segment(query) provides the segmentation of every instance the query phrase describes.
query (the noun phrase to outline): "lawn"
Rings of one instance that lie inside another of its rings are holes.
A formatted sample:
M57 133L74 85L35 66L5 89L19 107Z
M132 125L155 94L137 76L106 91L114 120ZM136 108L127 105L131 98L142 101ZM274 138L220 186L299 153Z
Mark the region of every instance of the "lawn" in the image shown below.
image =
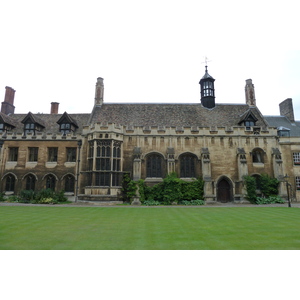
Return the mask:
M0 211L0 249L109 249L209 249L300 249L300 209L284 207L157 207L42 207L25 206L9 207L1 206Z

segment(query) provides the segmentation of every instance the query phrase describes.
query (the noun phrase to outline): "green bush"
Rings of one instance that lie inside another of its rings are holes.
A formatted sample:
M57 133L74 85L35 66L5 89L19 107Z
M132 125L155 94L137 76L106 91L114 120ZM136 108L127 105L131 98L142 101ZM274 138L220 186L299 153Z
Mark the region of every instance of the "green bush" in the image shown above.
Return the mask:
M276 178L272 178L268 175L267 174L263 174L258 177L256 177L256 179L252 176L246 176L245 175L244 180L246 187L247 194L246 197L251 203L256 204L279 203L283 203L281 202L268 202L271 201L276 201L273 199L280 199L283 201L280 197L276 196L278 195L278 190L279 182ZM258 197L257 195L257 191L258 189L262 193L263 197Z
M20 196L18 202L25 203L39 204L40 203L48 203L48 202L54 204L64 202L68 201L67 200L67 199L64 195L64 191L56 192L55 192L51 189L44 189L42 190L37 192L30 190L24 190L20 192ZM52 199L50 202L50 200L45 201L45 199Z
M284 202L286 201L281 198L277 196L271 196L267 198L259 197L257 197L256 202L256 204L260 205L265 204L270 204L281 203L279 204L286 203Z
M123 178L122 185L122 200L127 203L131 203L131 202L136 195L137 188L137 184L135 181L131 180L130 176L127 174L125 174Z
M0 202L6 201L5 200L4 194L5 196L5 194L1 192L0 193Z
M205 201L203 200L183 200L178 204L183 205L204 205L205 203Z
M190 200L203 199L203 193L204 183L202 179L195 179L191 182L187 182L177 177L176 173L170 173L162 182L151 187L147 186L143 180L139 180L138 182L140 197L140 201L143 203L149 200L154 200L159 202L165 205L170 205L175 203L179 203L184 200ZM191 203L188 204L191 205Z
M143 205L150 206L156 206L160 205L160 202L159 201L151 200L145 200L143 203Z

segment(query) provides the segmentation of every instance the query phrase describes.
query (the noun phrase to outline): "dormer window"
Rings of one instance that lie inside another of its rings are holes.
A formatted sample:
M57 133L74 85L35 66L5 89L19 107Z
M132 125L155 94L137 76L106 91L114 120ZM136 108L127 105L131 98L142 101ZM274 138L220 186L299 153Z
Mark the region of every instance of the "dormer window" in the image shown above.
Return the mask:
M245 126L246 128L246 130L251 130L255 125L256 127L256 123L258 120L254 114L249 110L242 115L240 120L238 124L241 126Z
M77 123L70 115L65 112L57 122L58 125L59 123L59 129L60 133L64 135L69 134L75 132L78 127Z
M70 123L64 123L60 124L60 131L62 134L66 134L72 132L70 131L75 131L71 129L73 128L72 127Z
M277 133L279 137L290 137L290 129L288 128L282 127L278 127L277 129Z
M24 134L26 135L30 133L34 135L38 132L42 131L43 128L45 128L44 123L44 122L30 112L29 112L27 116L22 120L22 122L24 125Z
M13 129L14 128L15 128L14 122L10 119L10 117L5 115L1 113L0 114L0 133L4 133Z

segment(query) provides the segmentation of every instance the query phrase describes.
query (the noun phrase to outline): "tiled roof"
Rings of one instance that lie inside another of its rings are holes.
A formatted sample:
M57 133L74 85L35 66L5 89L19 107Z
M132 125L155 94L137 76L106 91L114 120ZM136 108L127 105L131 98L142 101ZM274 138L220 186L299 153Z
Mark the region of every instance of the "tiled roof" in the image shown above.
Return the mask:
M300 121L296 121L295 123L290 122L290 120L284 116L264 116L269 125L269 126L279 128L279 127L283 127L289 129L290 131L290 136L296 136L296 137L300 136Z
M238 126L241 116L250 110L258 120L256 125L261 126L267 126L267 124L264 120L263 117L257 108L249 108L249 106L245 104L216 104L216 108L210 109L205 108L200 104L114 104L104 103L103 105L95 108L91 117L91 123L101 122L104 123L114 123L122 125L151 126L168 126L172 127L197 126L201 127L220 126Z
M37 120L42 123L45 127L42 132L56 133L60 132L59 131L59 124L57 124L57 121L61 118L63 114L33 114L35 120ZM89 120L90 114L68 114L78 127L77 132L81 132L84 125L87 125ZM22 120L28 116L28 114L15 114L8 117L12 120L16 127L13 131L14 132L22 133L24 128L24 124L22 124Z

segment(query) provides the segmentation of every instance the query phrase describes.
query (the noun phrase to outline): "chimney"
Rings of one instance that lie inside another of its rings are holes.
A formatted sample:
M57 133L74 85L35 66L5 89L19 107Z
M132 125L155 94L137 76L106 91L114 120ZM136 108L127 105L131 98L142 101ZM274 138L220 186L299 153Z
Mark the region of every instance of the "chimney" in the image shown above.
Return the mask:
M256 106L255 92L253 82L252 84L252 79L247 79L246 82L245 90L246 102L249 106Z
M58 114L59 104L58 102L51 102L51 109L50 114Z
M279 104L280 111L280 115L287 117L293 124L295 121L294 116L293 103L291 98L288 98Z
M14 103L15 90L10 87L6 86L5 88L6 90L5 95L4 102L2 102L1 108L1 112L7 115L12 114L14 114L15 106L13 105Z
M103 78L99 77L97 79L95 94L95 105L101 105L103 104L104 90Z

